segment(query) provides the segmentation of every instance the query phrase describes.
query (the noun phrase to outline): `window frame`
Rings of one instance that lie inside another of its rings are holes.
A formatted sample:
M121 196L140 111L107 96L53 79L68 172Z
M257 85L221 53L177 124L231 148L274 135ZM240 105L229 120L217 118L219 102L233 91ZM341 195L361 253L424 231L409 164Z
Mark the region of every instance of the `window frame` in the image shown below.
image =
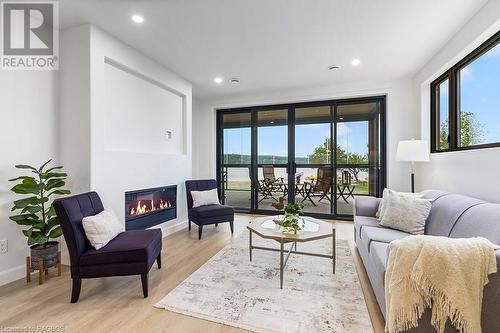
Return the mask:
M485 54L493 48L500 44L500 30L441 75L430 84L430 104L431 119L430 123L431 133L431 153L435 153L481 149L487 148L500 147L500 141L460 147L460 130L459 126L460 108L460 71L468 65ZM448 127L449 141L448 149L439 149L439 135L440 129L439 108L438 104L440 103L439 95L439 85L448 79L449 88L448 97L448 106L449 122Z

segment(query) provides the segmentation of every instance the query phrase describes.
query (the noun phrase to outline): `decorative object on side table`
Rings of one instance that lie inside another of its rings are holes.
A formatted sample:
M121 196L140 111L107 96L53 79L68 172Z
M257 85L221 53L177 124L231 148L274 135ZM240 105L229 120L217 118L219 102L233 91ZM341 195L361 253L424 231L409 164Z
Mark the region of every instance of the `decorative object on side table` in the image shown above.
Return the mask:
M57 267L59 276L61 273L61 255L59 249L59 242L50 240L62 236L62 230L60 226L54 210L48 202L53 195L65 195L71 192L65 189L60 189L65 185L66 173L61 172L62 166L53 167L46 169L51 160L49 160L37 169L37 168L27 165L16 165L15 168L30 170L35 176L28 175L16 177L9 181L20 182L10 189L17 194L30 196L14 201L13 211L21 211L9 218L20 226L28 226L29 228L22 231L27 238L27 243L30 247L30 256L26 258L26 277L27 283L31 282L31 273L38 269L39 273L39 284L43 284L44 274L48 275L48 269L52 267Z
M297 231L301 230L305 224L304 220L300 216L300 214L302 207L300 204L296 204L288 203L283 210L284 216L283 220L275 219L274 222L283 228L283 233L290 233L297 234Z

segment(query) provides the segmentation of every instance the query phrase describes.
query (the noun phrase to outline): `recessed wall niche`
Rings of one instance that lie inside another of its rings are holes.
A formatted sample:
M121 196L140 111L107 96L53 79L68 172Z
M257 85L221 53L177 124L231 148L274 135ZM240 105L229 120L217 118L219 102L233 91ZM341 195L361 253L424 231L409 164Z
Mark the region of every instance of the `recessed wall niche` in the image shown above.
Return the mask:
M105 88L104 108L105 116L105 150L110 151L162 154L185 154L185 96L164 85L109 58L105 58L104 72Z

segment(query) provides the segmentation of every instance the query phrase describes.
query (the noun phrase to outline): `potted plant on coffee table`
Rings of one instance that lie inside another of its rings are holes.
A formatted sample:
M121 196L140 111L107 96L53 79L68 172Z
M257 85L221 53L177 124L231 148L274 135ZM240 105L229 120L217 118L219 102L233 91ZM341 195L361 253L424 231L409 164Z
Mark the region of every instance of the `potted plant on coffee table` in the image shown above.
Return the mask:
M29 165L16 165L15 168L29 170L31 174L10 179L10 181L18 183L10 190L25 197L14 201L12 211L16 211L17 215L10 216L10 219L20 225L28 228L21 232L27 237L27 243L30 247L30 252L31 256L26 258L27 274L27 282L31 282L31 272L39 269L39 284L43 283L43 273L47 274L48 268L58 266L58 272L60 275L60 255L58 251L58 241L49 241L59 237L63 234L56 215L54 209L49 202L54 195L67 195L71 191L61 188L64 187L67 174L62 171L63 166L58 166L46 168L51 161L50 159L40 167L36 168Z
M284 233L293 233L295 234L304 227L304 222L300 215L302 207L300 204L296 204L288 203L283 209L284 216L283 220L278 219L273 221L277 224L282 228Z

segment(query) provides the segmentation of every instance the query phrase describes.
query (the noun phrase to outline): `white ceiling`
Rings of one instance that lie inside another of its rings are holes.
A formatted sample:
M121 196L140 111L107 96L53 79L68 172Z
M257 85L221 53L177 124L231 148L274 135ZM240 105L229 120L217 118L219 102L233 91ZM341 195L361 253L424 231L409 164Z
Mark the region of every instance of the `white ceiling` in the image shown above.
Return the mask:
M412 75L421 68L488 0L250 0L162 0L139 1L109 0L60 0L61 23L63 28L90 22L124 41L190 81L193 85L194 95L199 98L217 97L289 88L319 86L364 80L389 80ZM240 78L241 84L235 85L226 82L220 86L212 82L215 76ZM131 14L142 14L146 21L141 25L131 22ZM327 66L338 63L343 68L339 71L328 71ZM361 58L361 66L353 67L350 63L353 58Z

